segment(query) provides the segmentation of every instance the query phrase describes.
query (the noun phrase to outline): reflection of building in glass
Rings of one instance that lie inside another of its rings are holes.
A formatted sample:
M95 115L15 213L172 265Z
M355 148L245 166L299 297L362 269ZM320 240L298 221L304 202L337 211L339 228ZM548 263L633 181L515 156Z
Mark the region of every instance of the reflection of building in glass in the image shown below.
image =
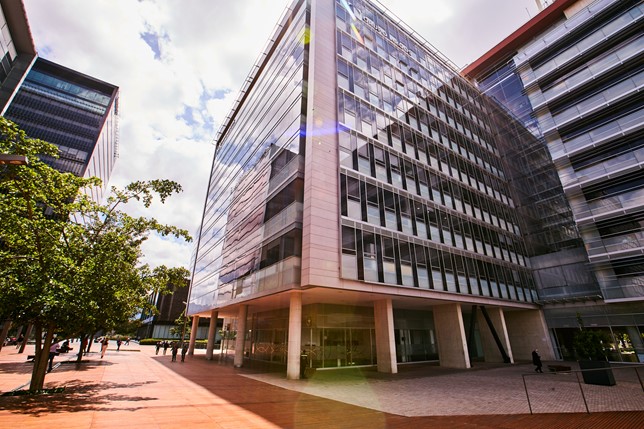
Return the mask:
M173 285L169 285L169 288L172 293L166 294L155 292L151 293L148 298L148 302L156 307L156 313L145 310L139 317L141 324L136 333L137 337L143 339L148 338L171 339L176 339L181 337L180 331L181 325L177 325L177 320L181 318L185 309L185 302L187 301L189 289L188 285L180 287ZM200 323L196 338L200 340L207 338L208 324ZM220 341L220 337L217 337L217 341Z
M551 358L551 346L528 260L536 251L532 248L543 225L570 222L570 212L549 208L550 219L540 219L525 189L514 189L521 178L509 171L508 144L534 137L477 91L432 47L381 6L365 0L297 0L291 5L245 84L238 100L216 138L217 146L194 261L189 314L225 319L235 333L235 365L242 365L246 358L285 364L288 377L297 379L303 366L313 368L376 365L382 372L397 372L398 363L437 360L444 366L470 368L471 362L527 360L536 346ZM578 243L575 229L560 233L560 241ZM542 153L530 163L547 162L547 153ZM556 178L544 165L543 177ZM528 213L533 217L531 223L522 218Z
M98 80L43 59L37 57L6 111L5 116L19 125L30 137L44 140L57 145L60 151L60 158L43 158L46 162L59 171L72 173L82 177L100 177L103 181L103 189L105 189L113 168L117 155L118 133L118 87ZM93 198L98 201L101 197L101 190L93 190Z
M644 115L641 92L644 83L643 58L644 37L641 32L644 8L640 1L599 0L595 1L557 0L527 23L463 71L464 76L476 81L485 94L496 99L514 116L524 123L549 152L564 192L545 192L537 197L537 204L546 205L563 196L567 199L575 221L574 229L578 230L587 254L563 247L561 252L541 255L531 260L539 293L549 325L563 357L572 357L572 336L577 325L576 314L581 313L586 326L602 327L616 336L627 333L640 359L644 362L644 345L640 340L644 327L644 234L644 148ZM631 359L636 355L614 354L614 360ZM526 146L516 145L516 151L521 152Z

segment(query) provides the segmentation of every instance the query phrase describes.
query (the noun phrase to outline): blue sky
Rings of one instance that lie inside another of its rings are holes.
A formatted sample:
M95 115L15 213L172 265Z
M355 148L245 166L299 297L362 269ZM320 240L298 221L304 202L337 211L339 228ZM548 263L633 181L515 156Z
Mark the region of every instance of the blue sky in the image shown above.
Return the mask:
M214 149L212 141L245 79L289 1L275 0L188 0L178 1L156 0L24 0L33 37L40 55L47 59L114 84L120 86L120 155L109 185L123 186L135 180L166 178L180 182L185 192L146 213L139 207L131 208L132 214L146 214L196 233L201 217ZM474 60L536 13L535 0L381 0L383 4L460 67ZM145 261L153 265L188 266L194 244L152 236L144 248Z

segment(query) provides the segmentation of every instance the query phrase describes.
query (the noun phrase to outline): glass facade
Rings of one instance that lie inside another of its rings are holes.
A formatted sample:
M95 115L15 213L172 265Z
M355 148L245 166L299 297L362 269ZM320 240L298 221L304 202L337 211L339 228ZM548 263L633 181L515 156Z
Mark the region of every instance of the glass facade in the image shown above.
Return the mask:
M530 259L539 229L526 222L521 199L503 147L532 135L517 121L506 127L507 115L458 74L455 67L384 8L367 0L294 0L244 84L239 97L216 137L216 147L198 240L195 247L188 314L210 317L214 310L230 331L226 347L235 347L236 365L248 358L286 365L289 378L297 362L298 369L374 365L440 360L448 365L461 358L458 367L469 367L469 359L496 359L490 355L505 346L491 345L490 324L480 332L476 306L485 305L502 321L504 308L515 308L513 315L540 323ZM444 342L457 335L466 349L441 357L441 334ZM461 324L468 321L468 340ZM501 332L510 344L509 329Z
M42 139L58 146L60 158L44 158L45 162L60 171L86 177L92 175L101 178L105 189L117 156L118 134L118 88L68 69L38 57L4 115L19 125L30 137ZM101 196L99 190L92 196L98 200Z
M346 278L457 293L531 302L535 296L530 272L524 260L527 254L515 205L498 147L497 124L492 122L489 104L447 65L418 41L403 31L381 11L367 2L354 1L351 6L340 0L336 3L338 107L342 230L342 276ZM520 139L518 126L512 137Z
M200 311L224 304L231 301L269 293L298 284L301 251L303 154L305 92L304 87L308 16L304 2L300 2L288 11L289 26L282 27L267 49L272 55L261 57L242 92L238 103L218 136L215 157L194 262L192 288L190 298L190 312Z
M538 42L531 43L517 54L515 61L540 124L577 222L604 298L610 300L644 298L642 267L644 243L639 236L642 230L640 219L644 204L644 184L641 173L644 158L640 157L644 114L639 93L644 84L644 74L641 70L642 51L644 38L639 30L643 17L644 7L640 2L632 1L619 2L604 0L589 6L585 14L579 13L542 36L549 43L537 49ZM563 34L562 27L569 31Z
M585 325L610 327L610 335L629 335L641 362L644 357L644 346L632 332L641 332L644 320L641 303L644 298L644 223L643 136L644 112L640 95L644 82L642 67L644 40L641 30L644 8L640 1L600 0L581 6L576 14L560 13L562 18L545 30L531 34L530 41L512 52L505 52L503 58L468 72L485 92L526 125L549 152L561 184L560 195L565 196L584 247L575 252L580 262L576 263L569 253L547 262L542 255L531 259L540 299L549 306L544 309L549 326L556 329L555 336L559 343L560 357L572 357L572 338L577 325L576 314L582 315ZM566 307L557 306L560 301L577 304ZM541 206L553 201L547 193ZM620 353L614 360L624 360Z

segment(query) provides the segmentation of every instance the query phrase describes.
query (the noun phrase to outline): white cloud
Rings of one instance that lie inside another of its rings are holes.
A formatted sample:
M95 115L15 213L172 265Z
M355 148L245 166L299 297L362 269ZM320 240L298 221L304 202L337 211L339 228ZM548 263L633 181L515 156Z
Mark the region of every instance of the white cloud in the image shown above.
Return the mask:
M227 114L243 82L289 1L263 0L223 1L201 0L178 1L136 0L24 0L34 39L39 52L49 60L119 86L121 93L121 122L120 155L109 185L123 186L135 180L166 178L178 181L184 188L184 194L169 199L165 205L155 204L148 214L165 223L170 223L195 233L200 222L214 149L211 143L215 133ZM473 60L528 18L524 7L534 7L533 0L411 0L402 2L387 0L383 4L460 65ZM159 264L188 266L193 244L184 244L151 236L144 248L147 262L154 266ZM156 35L160 56L155 60L155 52L140 35L146 33ZM192 111L192 121L186 121L185 111ZM133 214L147 214L138 208L131 208Z

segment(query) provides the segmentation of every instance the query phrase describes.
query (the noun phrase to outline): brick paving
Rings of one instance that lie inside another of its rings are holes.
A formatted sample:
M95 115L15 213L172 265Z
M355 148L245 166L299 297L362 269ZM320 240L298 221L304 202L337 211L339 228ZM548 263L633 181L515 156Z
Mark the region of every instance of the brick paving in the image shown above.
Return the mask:
M154 347L122 346L120 352L111 346L103 360L98 353L90 353L80 365L64 362L74 356L61 355L54 363L61 363L46 378L46 388L65 386L65 393L35 396L0 397L0 427L86 429L114 428L132 425L139 429L206 427L217 428L469 428L644 428L644 392L633 390L631 395L605 395L605 391L590 397L603 412L587 414L572 408L574 386L579 386L562 375L530 378L528 382L539 414L529 415L527 407L520 375L531 368L527 366L491 367L463 372L425 365L402 367L398 375L385 375L370 371L320 371L310 380L288 381L279 373L269 373L252 368L234 369L229 362L207 361L202 354L187 357L185 363L171 361L170 355L154 355ZM32 365L25 362L27 353L19 355L12 346L0 351L0 392L10 391L28 382ZM622 376L617 385L603 389L629 388L628 377ZM551 380L556 380L553 393Z

